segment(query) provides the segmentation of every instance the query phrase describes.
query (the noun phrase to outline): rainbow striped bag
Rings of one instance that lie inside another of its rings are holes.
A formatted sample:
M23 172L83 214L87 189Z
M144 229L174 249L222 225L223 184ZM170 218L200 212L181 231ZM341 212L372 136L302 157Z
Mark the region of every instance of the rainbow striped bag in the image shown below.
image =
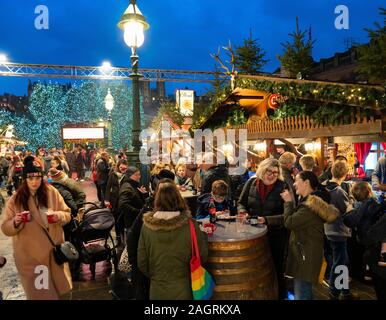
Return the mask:
M191 282L193 297L194 300L208 300L212 297L213 291L215 284L213 279L209 272L204 269L201 265L196 235L194 226L193 222L189 219L192 248L192 257L190 261L191 278Z

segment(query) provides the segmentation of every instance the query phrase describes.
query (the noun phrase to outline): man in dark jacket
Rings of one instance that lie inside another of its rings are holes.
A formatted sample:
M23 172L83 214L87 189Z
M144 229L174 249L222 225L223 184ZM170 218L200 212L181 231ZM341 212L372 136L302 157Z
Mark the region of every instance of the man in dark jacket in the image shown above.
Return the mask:
M68 190L70 191L77 208L78 209L82 208L86 199L86 195L79 184L72 179L71 179L62 171L58 170L54 168L50 168L49 175L54 183L62 185Z
M139 169L135 167L129 167L126 172L124 178L122 179L119 191L118 207L119 215L120 220L123 216L125 228L128 230L132 225L134 221L144 206L146 198L148 194L144 186L140 186L140 181L141 177Z
M105 200L106 204L110 207L113 213L115 220L115 229L118 246L122 245L122 239L124 239L123 235L124 231L124 226L122 218L118 223L119 212L118 209L118 204L119 190L121 182L127 169L127 160L121 159L117 162L116 168L112 168L110 171L108 180L107 184Z
M73 171L74 172L76 172L76 156L73 151L72 151L65 149L64 152L65 158L68 164L69 168L69 176L71 179Z
M70 191L67 187L62 184L53 182L52 185L54 187L58 190L60 194L63 198L66 204L71 210L71 215L74 217L76 217L78 212L78 208L76 203Z
M217 180L222 180L226 182L230 187L231 183L231 179L228 171L228 167L224 164L220 164L216 165L217 161L213 153L206 153L203 158L205 163L202 166L202 168L205 172L202 179L201 184L201 194L207 193L211 192L213 182ZM231 194L228 195L231 196Z
M85 159L83 154L83 150L82 146L79 145L77 149L76 154L75 162L77 174L77 180L83 181L85 176L85 170L86 168L85 163Z
M110 169L109 166L109 156L107 152L101 152L101 157L97 160L96 165L96 183L98 194L98 199L104 206L107 185L109 174Z
M298 202L298 198L296 194L296 191L294 187L294 177L292 176L294 167L296 160L296 155L290 152L285 152L280 156L279 161L281 165L284 181L287 185L287 187L291 195L295 208Z

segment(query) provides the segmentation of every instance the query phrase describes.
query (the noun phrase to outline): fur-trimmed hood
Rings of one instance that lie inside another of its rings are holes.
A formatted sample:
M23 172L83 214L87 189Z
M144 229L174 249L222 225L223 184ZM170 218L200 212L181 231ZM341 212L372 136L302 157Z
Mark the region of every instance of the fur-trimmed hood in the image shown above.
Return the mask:
M171 231L179 228L186 224L188 224L189 219L191 218L191 214L190 211L184 211L179 214L179 215L174 217L170 219L162 219L155 217L154 218L155 212L149 212L144 214L143 219L144 224L150 229L154 231Z
M334 206L327 203L318 196L313 195L309 195L302 204L306 205L307 206L313 210L317 215L327 222L332 222L338 218L339 214L339 213L338 209Z

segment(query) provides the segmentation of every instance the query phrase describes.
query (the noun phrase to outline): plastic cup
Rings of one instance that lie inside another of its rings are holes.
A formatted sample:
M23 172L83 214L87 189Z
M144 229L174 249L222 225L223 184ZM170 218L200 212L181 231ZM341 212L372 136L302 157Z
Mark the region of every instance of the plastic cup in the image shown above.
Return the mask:
M239 234L240 233L246 232L246 220L247 216L246 213L239 213L236 218L236 230Z
M26 211L22 212L22 220L25 224L26 223L31 221L31 216L29 211Z
M52 224L57 222L56 219L55 215L53 213L47 212L47 220L49 224Z

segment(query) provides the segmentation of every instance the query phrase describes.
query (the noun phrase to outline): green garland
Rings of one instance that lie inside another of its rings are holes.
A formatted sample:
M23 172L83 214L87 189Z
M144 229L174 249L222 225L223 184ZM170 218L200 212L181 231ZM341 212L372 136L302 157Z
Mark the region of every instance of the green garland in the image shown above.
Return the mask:
M299 83L294 81L286 82L278 82L270 80L262 80L247 78L238 78L236 84L237 87L245 89L251 89L273 93L278 93L289 98L286 102L269 117L272 119L281 119L298 115L308 115L318 123L334 125L341 123L347 124L350 123L352 115L356 115L359 110L360 116L377 116L381 114L382 110L386 109L386 95L385 90L357 85L351 85L345 86L329 84L315 83ZM226 87L218 92L214 95L210 104L204 111L194 115L194 123L193 128L198 128L207 121L231 92L230 88ZM243 109L236 105L225 112L221 122L218 120L213 120L208 126L212 128L216 127L234 125L246 123L247 120ZM240 112L244 112L244 119L241 115Z
M240 78L236 80L237 87L245 89L252 89L264 91L271 93L278 93L289 98L290 100L294 101L309 100L326 102L365 107L376 107L382 109L386 108L386 94L385 90L377 89L373 87L368 87L357 85L353 85L345 86L329 84L313 83L283 82L277 82L269 80L263 80L244 78Z

